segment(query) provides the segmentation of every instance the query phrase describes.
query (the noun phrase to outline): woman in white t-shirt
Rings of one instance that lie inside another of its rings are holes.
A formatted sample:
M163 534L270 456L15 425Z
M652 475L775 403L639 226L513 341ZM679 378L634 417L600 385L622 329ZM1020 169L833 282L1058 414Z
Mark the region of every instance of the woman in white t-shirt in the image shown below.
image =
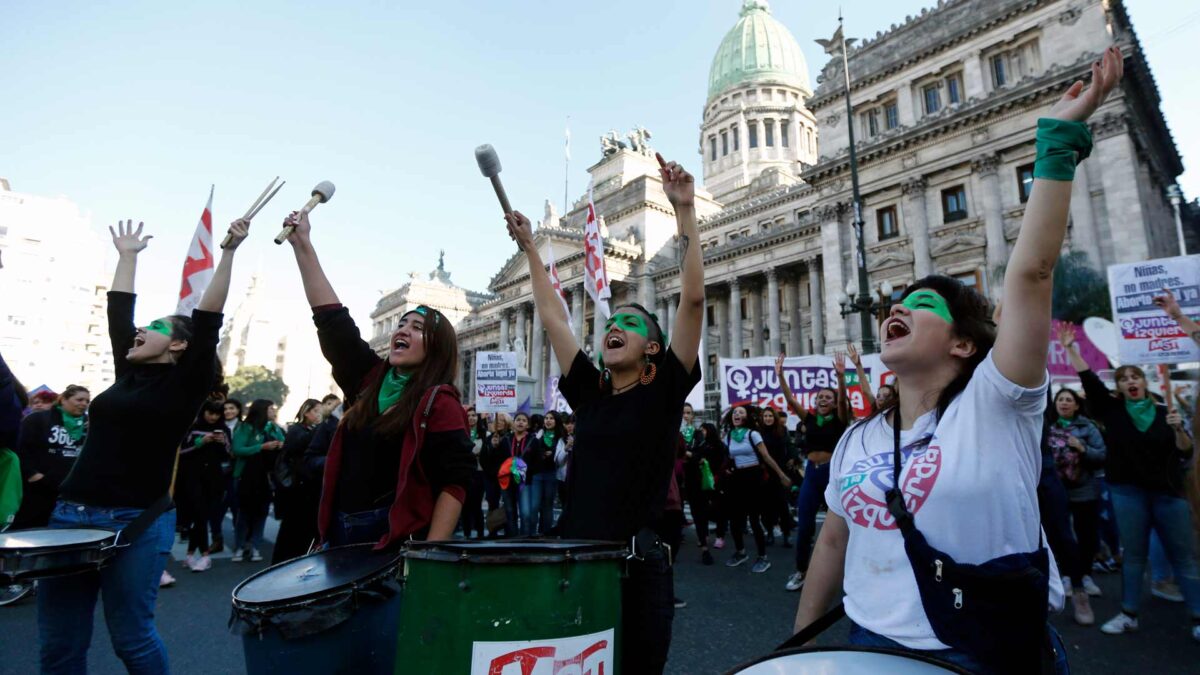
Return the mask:
M764 573L772 566L767 558L765 534L761 522L761 513L767 491L767 477L764 466L774 473L785 488L790 487L791 481L771 456L757 427L757 419L743 406L737 406L727 414L725 440L729 450L729 460L726 464L724 486L724 505L730 521L731 532L735 546L735 553L725 564L729 567L737 567L748 560L744 544L744 530L748 519L756 545L757 557L752 567L754 573Z
M1041 549L1037 487L1041 467L1039 441L1048 381L1046 363L1050 332L1052 273L1065 237L1074 166L1090 152L1090 136L1084 123L1121 78L1121 53L1112 47L1092 70L1093 85L1083 92L1083 82L1075 83L1038 124L1035 178L1020 232L1007 265L1003 291L1007 320L993 325L988 301L973 289L950 277L929 276L911 285L880 327L884 340L881 358L900 383L898 403L847 430L834 452L826 498L830 510L819 536L797 612L795 627L802 630L827 612L845 589L844 611L853 622L849 640L855 644L913 650L978 671L990 670L975 655L951 648L937 638L926 613L900 531L887 508L885 492L897 484L916 527L932 545L959 563L977 564L1010 554ZM893 419L900 414L901 476L893 476ZM1048 601L1061 604L1061 587L1052 583Z

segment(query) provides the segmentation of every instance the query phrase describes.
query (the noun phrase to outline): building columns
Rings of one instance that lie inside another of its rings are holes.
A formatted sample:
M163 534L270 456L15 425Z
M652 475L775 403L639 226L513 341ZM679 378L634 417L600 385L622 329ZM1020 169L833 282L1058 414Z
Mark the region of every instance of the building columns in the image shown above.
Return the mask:
M824 309L822 285L822 265L815 259L811 259L808 264L809 289L812 341L812 354L824 354L825 348Z
M1071 242L1072 249L1082 251L1088 256L1089 262L1094 269L1102 271L1106 269L1100 247L1101 237L1098 230L1092 201L1088 167L1090 163L1086 160L1076 169L1075 178L1072 184L1072 195L1070 211L1072 225Z
M977 176L984 220L986 241L986 294L994 298L1001 283L1001 271L1008 257L1008 248L1004 230L1000 190L997 175L997 171L1000 161L996 154L990 153L975 158L972 162L972 171Z
M784 307L789 323L789 328L786 353L790 356L797 356L805 353L801 323L800 306L800 297L799 293L800 283L799 275L792 273L786 279L783 287L784 293Z
M507 351L511 349L509 319L510 312L507 308L500 311L500 339L499 351Z
M731 358L742 358L742 326L741 303L741 285L739 279L735 278L730 281L729 313L730 317L729 325L730 341L729 354Z
M749 347L749 356L754 357L761 356L763 347L763 332L764 327L762 286L756 283L749 290L749 317L751 333L751 341Z
M526 358L524 362L518 364L518 370L524 370L527 374L529 371L529 365L528 358L530 345L529 342L527 328L527 319L528 303L522 303L517 306L516 315L516 338L520 339L524 348Z
M904 226L909 236L913 255L914 279L920 279L931 274L933 269L929 239L929 223L927 215L926 190L929 182L921 176L904 182L901 187L904 195Z
M780 297L777 271L774 267L766 270L767 280L768 331L768 355L775 356L781 352L781 316Z
M533 308L531 325L532 335L530 352L532 363L531 374L534 379L533 396L535 406L544 400L544 348L543 329L540 319L540 314L535 304Z
M723 357L730 358L729 324L728 299L723 296L715 298L714 307L715 320L717 331L717 336L719 347L718 354Z
M578 343L582 346L584 337L583 331L584 299L584 286L581 282L571 293L571 313L572 329Z

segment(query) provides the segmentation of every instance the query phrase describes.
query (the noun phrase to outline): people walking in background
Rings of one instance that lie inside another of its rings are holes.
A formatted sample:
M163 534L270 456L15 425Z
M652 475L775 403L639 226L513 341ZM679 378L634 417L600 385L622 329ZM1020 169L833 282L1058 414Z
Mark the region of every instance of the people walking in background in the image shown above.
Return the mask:
M85 442L88 429L87 411L90 403L90 392L82 386L70 385L62 393L55 404L46 409L31 413L23 419L16 449L24 479L21 508L16 515L13 525L14 529L21 529L47 526L59 494L60 487L74 465Z
M485 534L484 527L483 503L485 478L481 460L487 433L487 423L476 411L475 406L468 406L467 411L468 430L472 444L472 453L476 462L467 491L460 520L463 536L467 538L475 537L483 538Z
M559 414L564 428L564 435L562 441L559 445L555 455L557 485L557 493L561 509L565 510L569 494L568 487L568 476L570 459L575 439L575 416L571 414L563 415Z
M511 432L511 420L505 413L497 413L491 423L491 429L485 441L481 456L480 465L484 473L484 492L488 507L487 525L489 537L497 537L500 528L505 528L508 536L515 536L514 532L508 529L509 520L516 517L508 512L503 499L504 490L501 486L499 474L505 458L505 440ZM504 509L503 518L497 518L501 513Z
M222 464L230 455L231 442L223 417L222 403L210 400L204 404L196 421L180 448L180 455L176 479L175 496L179 516L188 539L186 566L194 572L204 572L212 567L209 533L214 513L221 510L224 497L225 478L222 473Z
M281 521L270 561L274 564L307 554L317 538L316 525L320 486L313 482L308 474L305 458L317 427L323 420L326 410L323 404L315 399L307 399L301 405L287 431L280 451L272 469L272 481L275 497L275 517Z
M794 521L791 515L789 502L790 486L784 487L776 474L768 471L766 491L762 513L762 518L768 546L775 544L774 530L778 526L781 532L783 548L790 548L789 539ZM762 437L768 451L777 466L784 468L794 461L795 450L787 426L787 415L766 406L760 413L760 425Z
M553 505L557 490L557 467L554 458L561 446L564 432L559 423L558 413L548 410L542 418L540 431L532 432L533 440L527 445L523 458L526 462L527 472L520 494L522 529L523 536L545 535L553 525Z
M744 532L748 523L753 534L757 556L752 566L752 573L762 573L770 569L771 564L767 557L765 533L762 526L762 512L769 502L767 477L769 473L774 473L783 486L790 487L790 480L772 457L758 428L759 423L746 406L736 406L726 415L724 440L729 452L730 461L725 468L725 483L724 504L729 516L731 532L736 551L726 562L727 567L737 567L748 560L744 542Z
M522 490L527 490L525 468L527 464L524 458L531 445L532 437L529 433L530 416L523 412L517 412L512 419L512 432L501 441L499 478L504 507L507 517L506 537L514 537L520 535L528 536L524 526L528 521L526 514L520 510Z
M221 469L224 482L223 498L220 509L216 512L210 525L211 537L210 549L212 553L218 553L224 550L223 524L226 512L236 521L238 509L236 494L236 483L233 475L234 459L230 452L221 462ZM242 402L228 397L222 404L224 421L228 437L232 443L233 434L244 416L244 406Z
M251 403L244 420L233 433L232 454L235 459L234 476L239 509L235 521L235 541L232 562L241 562L247 556L252 563L263 560L260 550L271 498L269 474L275 452L283 447L284 433L275 423L278 408L272 400L258 399Z

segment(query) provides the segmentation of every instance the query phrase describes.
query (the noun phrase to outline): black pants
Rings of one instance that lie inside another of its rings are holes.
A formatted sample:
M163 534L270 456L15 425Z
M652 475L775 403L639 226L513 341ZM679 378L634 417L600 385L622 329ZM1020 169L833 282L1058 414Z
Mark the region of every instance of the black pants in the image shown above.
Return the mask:
M477 532L477 536L481 538L484 536L484 517L482 507L484 495L484 473L480 469L473 472L462 509L460 518L463 536L467 538L471 537L473 532Z
M1074 533L1078 544L1078 554L1080 562L1085 567L1079 579L1072 578L1073 583L1079 584L1083 575L1090 573L1090 564L1094 559L1099 546L1099 522L1100 504L1099 500L1086 501L1069 503L1069 509L1072 517Z
M622 637L623 643L620 672L626 675L659 674L663 672L668 656L671 639L674 610L673 571L663 553L658 552L642 561L628 560L627 576L622 583Z
M1070 527L1068 502L1066 491L1058 477L1051 471L1044 470L1037 490L1041 523L1046 535L1046 539L1059 567L1062 576L1070 577L1075 584L1079 583L1083 575L1090 573L1090 560L1085 564L1079 559L1078 552L1079 548Z
M758 556L766 556L765 534L761 522L761 507L766 484L763 478L762 468L758 466L744 469L739 469L726 478L726 495L725 504L730 526L731 534L737 551L745 552L744 531L748 520L753 534Z
M788 492L776 476L772 475L767 481L764 507L762 511L762 521L767 533L771 533L775 526L779 526L785 540L789 537L792 529L793 519L791 515L788 500Z
M317 522L320 493L320 487L303 483L292 488L278 490L276 494L276 515L282 514L280 525L270 563L274 564L306 555L318 536Z
M44 477L38 481L31 483L26 481L22 485L22 500L13 522L11 529L42 528L48 525L57 499L58 485L54 483L48 477Z
M712 515L711 500L716 495L715 491L704 491L698 487L687 489L687 501L689 505L699 547L707 547L707 541L709 529L709 520Z
M220 509L225 495L225 479L218 464L209 464L196 461L188 461L184 458L180 461L175 494L182 531L188 535L188 550L207 554L209 546L209 529L214 513Z

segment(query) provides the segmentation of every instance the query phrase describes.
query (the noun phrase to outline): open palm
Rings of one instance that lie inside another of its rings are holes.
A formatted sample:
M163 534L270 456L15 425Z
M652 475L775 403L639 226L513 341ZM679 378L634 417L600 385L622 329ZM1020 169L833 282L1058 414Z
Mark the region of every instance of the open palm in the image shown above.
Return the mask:
M1091 73L1091 85L1085 89L1083 80L1073 83L1051 110L1049 116L1056 119L1067 121L1086 121L1103 102L1121 79L1123 75L1123 57L1119 48L1114 46L1105 50L1102 60L1092 64Z
M135 230L132 224L132 220L118 222L117 231L110 226L109 229L112 236L114 246L120 254L136 254L145 249L153 235L141 236L144 223L139 222Z

